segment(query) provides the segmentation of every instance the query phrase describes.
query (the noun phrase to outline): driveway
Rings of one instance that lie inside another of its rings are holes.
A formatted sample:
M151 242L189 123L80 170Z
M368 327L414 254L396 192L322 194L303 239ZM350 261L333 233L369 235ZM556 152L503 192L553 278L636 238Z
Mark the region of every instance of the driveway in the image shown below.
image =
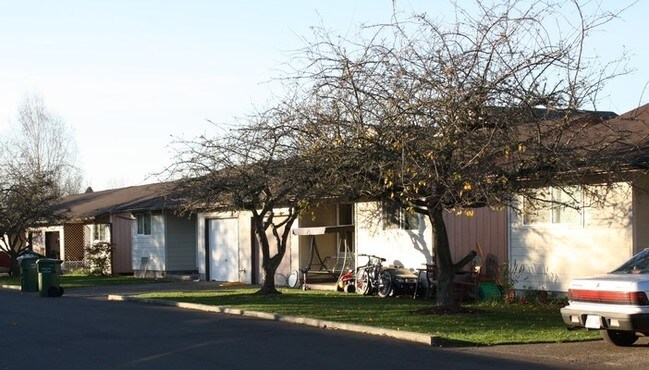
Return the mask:
M545 363L562 364L565 368L580 369L647 369L647 357L649 353L649 339L641 338L634 346L625 348L608 345L602 340L587 342L565 343L551 343L516 345L506 345L460 349L453 349L453 351L475 355L482 355L491 357L517 359L531 361L535 363Z

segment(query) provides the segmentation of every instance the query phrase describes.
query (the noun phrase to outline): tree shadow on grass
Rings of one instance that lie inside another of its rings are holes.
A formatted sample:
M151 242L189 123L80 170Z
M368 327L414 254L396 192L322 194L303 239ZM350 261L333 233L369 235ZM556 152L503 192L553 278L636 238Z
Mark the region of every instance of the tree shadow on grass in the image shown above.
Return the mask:
M468 307L459 305L455 305L450 307L432 306L417 309L412 311L413 314L430 315L448 315L471 314L484 314L489 312L487 311L472 307Z

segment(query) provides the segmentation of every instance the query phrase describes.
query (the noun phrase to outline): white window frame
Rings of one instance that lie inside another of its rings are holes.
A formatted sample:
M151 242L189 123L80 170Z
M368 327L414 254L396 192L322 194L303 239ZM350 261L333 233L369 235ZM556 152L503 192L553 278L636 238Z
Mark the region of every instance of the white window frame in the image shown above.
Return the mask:
M151 213L136 214L136 234L140 236L150 236L152 233L152 217Z
M109 241L109 225L107 224L93 224L93 241Z
M391 202L384 201L382 204L382 212L383 230L418 230L421 222L423 222L419 214L413 211L409 211Z
M529 210L532 200L523 197L522 204L523 204L522 221L522 225L527 226L550 225L583 226L583 188L580 186L573 186L569 187L549 187L537 190L541 198L543 192L550 198L548 201L536 200L537 205L533 205L534 211L530 212ZM574 189L575 197L565 191L570 188ZM533 214L536 216L540 216L538 220L528 218ZM562 220L564 214L569 215L568 221ZM564 194L570 198L567 200L561 199Z

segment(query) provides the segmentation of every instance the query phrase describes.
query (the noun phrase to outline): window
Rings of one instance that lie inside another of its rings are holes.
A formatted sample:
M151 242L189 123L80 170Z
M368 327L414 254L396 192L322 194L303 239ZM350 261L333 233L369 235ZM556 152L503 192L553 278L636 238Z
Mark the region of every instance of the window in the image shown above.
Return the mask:
M108 229L109 225L107 224L94 224L93 227L93 238L96 242L97 240L101 241L108 241Z
M151 214L140 214L136 216L137 222L137 234L140 235L151 235Z
M581 220L582 193L580 188L576 186L560 188L551 187L537 191L535 195L535 199L525 199L523 204L523 222L525 225L538 224L579 224Z
M382 207L383 221L383 228L387 230L388 229L417 230L419 227L419 215L413 211L409 211L399 206L392 202L384 202Z

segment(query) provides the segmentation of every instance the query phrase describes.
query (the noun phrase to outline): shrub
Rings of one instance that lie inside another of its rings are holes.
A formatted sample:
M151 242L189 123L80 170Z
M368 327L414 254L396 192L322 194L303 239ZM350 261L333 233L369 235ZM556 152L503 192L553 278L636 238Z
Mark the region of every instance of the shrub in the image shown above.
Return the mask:
M85 262L85 268L88 274L105 276L111 274L111 266L112 244L108 242L97 242L85 247L85 254L84 258Z

